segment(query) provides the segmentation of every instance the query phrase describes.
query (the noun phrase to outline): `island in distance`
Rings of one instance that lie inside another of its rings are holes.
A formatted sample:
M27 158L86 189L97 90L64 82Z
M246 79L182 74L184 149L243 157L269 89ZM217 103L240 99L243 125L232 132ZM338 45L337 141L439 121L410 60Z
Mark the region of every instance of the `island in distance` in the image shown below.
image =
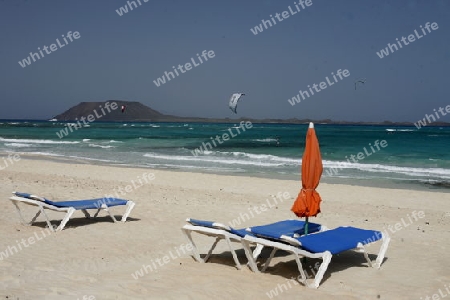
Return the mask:
M211 118L183 117L163 114L137 101L111 100L100 102L81 102L62 113L55 116L50 120L55 121L75 121L85 119L92 115L95 121L106 122L198 122L227 123L235 123L242 120L249 121L253 123L266 123L303 124L311 122L319 124L377 125L414 126L414 123L408 122L393 122L389 121L379 122L362 122L335 121L328 119L322 120L300 119L295 118L285 119L257 119L242 117L237 119L223 118ZM450 126L450 123L442 122L434 122L432 126ZM115 102L118 106L112 105Z

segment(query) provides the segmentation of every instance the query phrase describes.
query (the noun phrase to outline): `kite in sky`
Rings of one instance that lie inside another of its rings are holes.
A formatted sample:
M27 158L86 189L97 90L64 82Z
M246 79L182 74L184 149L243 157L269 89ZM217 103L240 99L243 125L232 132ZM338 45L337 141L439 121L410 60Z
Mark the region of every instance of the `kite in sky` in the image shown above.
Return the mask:
M355 91L357 88L358 84L362 85L365 84L366 80L364 77L363 79L359 79L355 81Z
M241 97L245 95L246 94L240 93L233 93L229 101L229 107L236 115L237 111L236 112L238 102L241 98Z

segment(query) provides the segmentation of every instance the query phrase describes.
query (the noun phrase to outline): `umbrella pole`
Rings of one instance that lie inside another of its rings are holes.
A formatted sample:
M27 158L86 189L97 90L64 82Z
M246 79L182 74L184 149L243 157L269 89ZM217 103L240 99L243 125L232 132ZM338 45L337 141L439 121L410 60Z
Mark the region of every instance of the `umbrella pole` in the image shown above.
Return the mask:
M304 234L307 235L308 233L309 226L308 225L308 221L309 217L306 217L304 229Z
M308 223L309 217L306 217L305 221L304 230L304 235L307 235L308 233L308 228L309 230L308 226L309 228ZM305 257L302 258L302 263L306 264L305 263L307 262L307 258Z

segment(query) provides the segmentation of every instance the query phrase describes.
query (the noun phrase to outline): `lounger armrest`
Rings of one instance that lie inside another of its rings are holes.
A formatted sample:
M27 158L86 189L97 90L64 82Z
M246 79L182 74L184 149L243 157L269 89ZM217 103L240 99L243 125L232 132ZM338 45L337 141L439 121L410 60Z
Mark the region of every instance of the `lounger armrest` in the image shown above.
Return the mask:
M294 246L297 246L298 247L303 245L296 239L285 235L283 235L280 237L280 241L281 240L290 244Z
M231 231L231 229L230 227L225 225L221 223L214 222L210 225L212 228L219 229L227 231ZM192 223L190 218L187 218L186 221L187 222L192 225L195 226L199 226L199 224Z
M227 231L231 231L231 228L229 226L219 223L213 223L213 227L219 229L225 230Z
M46 199L42 197L36 195L25 193L17 192L16 191L12 192L13 195L19 197L34 200L44 202L46 201Z

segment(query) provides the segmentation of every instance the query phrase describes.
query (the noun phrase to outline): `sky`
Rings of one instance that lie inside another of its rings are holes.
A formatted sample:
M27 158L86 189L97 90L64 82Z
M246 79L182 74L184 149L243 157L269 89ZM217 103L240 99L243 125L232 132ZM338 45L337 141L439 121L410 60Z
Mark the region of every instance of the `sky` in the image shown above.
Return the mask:
M387 120L415 122L433 111L450 104L449 90L450 68L450 0L379 0L375 1L345 0L313 0L303 8L298 2L281 0L190 0L135 0L136 6L123 0L94 1L90 0L0 0L0 63L0 97L2 104L0 119L48 119L81 102L115 100L138 101L162 113L190 117L231 118L300 118L376 122ZM191 68L158 86L153 82L176 66L191 63ZM325 81L325 88L292 105L287 101L311 86ZM229 97L236 92L246 93L235 114L228 108ZM407 44L402 44L381 59L377 53L404 37ZM45 45L50 53L33 62L29 52L38 53ZM214 55L201 63L196 55L205 50ZM339 71L348 70L349 75L333 81L332 73ZM427 23L437 23L437 27L424 35L421 29ZM252 30L266 20L266 28L255 35ZM79 33L78 39L67 40L68 32ZM420 37L409 43L408 38L416 30ZM125 5L129 11L120 15L116 12ZM28 58L31 63L23 67L18 63ZM450 116L441 114L441 121L450 122ZM365 83L355 87L355 80L364 79ZM48 48L58 40L62 46L54 45L54 52ZM269 26L270 14L276 22ZM334 85L326 84L326 76Z

